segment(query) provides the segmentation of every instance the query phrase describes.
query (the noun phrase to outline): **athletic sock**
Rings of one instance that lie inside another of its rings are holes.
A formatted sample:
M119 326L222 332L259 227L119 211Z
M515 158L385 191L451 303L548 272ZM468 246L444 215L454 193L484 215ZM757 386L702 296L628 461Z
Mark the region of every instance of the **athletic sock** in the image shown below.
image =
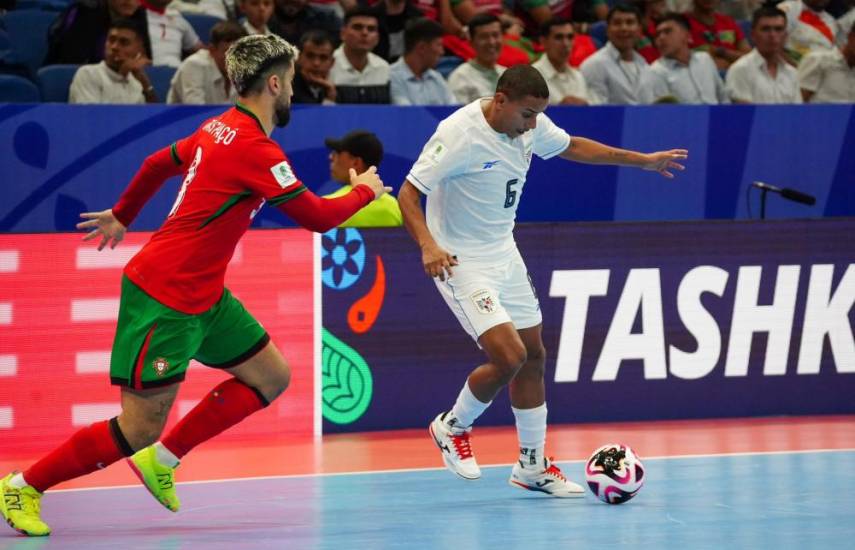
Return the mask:
M27 483L41 493L58 483L85 475L99 469L105 468L123 457L132 455L133 451L119 428L117 418L95 423L76 432L71 438L23 472L23 476Z
M520 409L512 407L515 418L520 448L520 464L525 468L542 468L547 426L547 408L544 402L541 406L530 409Z
M167 448L159 441L154 444L156 457L159 463L167 466L173 468L177 467L181 461Z
M10 480L8 484L15 488L21 489L28 485L27 481L25 479L21 473L16 473Z
M471 391L467 380L462 389L452 409L450 419L447 414L445 420L450 427L460 427L464 428L468 427L489 407L492 402L484 403L477 399Z
M173 429L160 443L179 460L196 446L231 427L253 413L266 407L269 403L259 391L234 378L220 384L201 400Z

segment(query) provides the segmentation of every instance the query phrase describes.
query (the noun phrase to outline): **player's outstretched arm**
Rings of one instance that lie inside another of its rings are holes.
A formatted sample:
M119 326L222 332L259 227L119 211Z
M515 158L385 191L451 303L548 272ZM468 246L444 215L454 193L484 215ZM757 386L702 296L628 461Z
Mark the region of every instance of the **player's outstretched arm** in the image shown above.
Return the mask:
M364 172L358 175L355 169L349 168L349 177L351 185L355 188L361 185L367 186L374 193L374 200L386 193L390 193L393 189L384 185L379 175L375 166L371 166Z
M422 259L425 273L431 277L439 277L443 282L446 276L452 277L452 266L458 265L457 258L438 245L429 231L421 205L421 192L406 179L398 195L398 201L406 229L419 246L422 252Z
M126 226L119 222L113 214L112 209L108 209L100 212L93 212L81 213L80 217L87 220L76 225L77 229L92 229L82 240L87 241L91 240L101 235L102 239L98 247L99 252L109 243L111 249L115 248L123 239L126 231Z
M91 231L82 239L87 242L99 236L103 237L98 247L99 252L109 244L111 249L116 247L123 239L128 226L135 218L144 205L162 185L167 178L181 173L180 165L175 161L172 148L164 148L146 158L142 165L113 208L98 212L81 213L80 217L86 220L77 224L77 229L88 229Z
M316 232L324 232L336 227L348 219L361 209L384 194L390 192L391 188L385 186L376 171L374 165L361 174L357 174L355 170L350 169L350 179L353 189L347 194L333 198L321 198L307 189L294 198L277 206L280 210L306 229Z
M129 226L149 199L155 194L169 177L181 174L184 170L172 147L166 147L148 156L128 186L112 209L113 216L125 227Z
M643 153L612 147L590 139L573 136L566 150L560 154L563 159L592 164L606 164L626 166L633 166L657 172L665 177L673 178L674 174L670 170L684 170L684 166L679 161L686 159L688 155L688 151L684 149L675 149L651 153Z

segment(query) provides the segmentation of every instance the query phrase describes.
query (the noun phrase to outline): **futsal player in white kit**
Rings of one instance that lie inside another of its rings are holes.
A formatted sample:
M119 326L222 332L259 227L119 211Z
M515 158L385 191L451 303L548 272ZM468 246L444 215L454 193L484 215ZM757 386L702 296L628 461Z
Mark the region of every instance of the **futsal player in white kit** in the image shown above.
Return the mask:
M547 420L544 386L545 351L541 337L542 319L538 300L524 263L513 238L514 219L533 154L546 160L555 156L586 163L633 166L655 171L671 179L671 169L683 170L679 160L687 158L687 150L678 149L647 154L610 147L587 138L571 137L544 114L550 96L546 82L537 70L524 64L508 69L498 80L495 96L479 99L461 108L440 123L406 178L398 197L406 227L421 249L424 268L465 330L487 354L487 361L472 371L451 410L439 414L428 427L448 469L466 479L478 479L481 474L470 445L470 428L504 386L508 386L519 439L520 453L509 480L510 485L559 497L581 497L584 488L569 481L544 454ZM427 217L421 209L421 195L427 195Z

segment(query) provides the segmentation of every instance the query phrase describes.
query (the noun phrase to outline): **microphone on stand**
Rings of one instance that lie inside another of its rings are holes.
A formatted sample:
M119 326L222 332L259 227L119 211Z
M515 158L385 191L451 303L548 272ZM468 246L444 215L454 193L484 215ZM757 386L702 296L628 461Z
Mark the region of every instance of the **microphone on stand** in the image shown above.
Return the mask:
M817 199L813 196L793 189L776 187L759 181L755 181L751 185L756 188L766 191L774 192L779 194L784 198L796 202L808 205L814 205Z

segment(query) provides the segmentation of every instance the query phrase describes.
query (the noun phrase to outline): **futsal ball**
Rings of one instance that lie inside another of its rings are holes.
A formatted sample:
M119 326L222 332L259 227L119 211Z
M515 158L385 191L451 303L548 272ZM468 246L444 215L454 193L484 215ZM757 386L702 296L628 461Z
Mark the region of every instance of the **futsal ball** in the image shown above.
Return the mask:
M607 444L597 449L587 462L585 470L587 483L592 492L601 500L609 504L621 504L633 498L640 490L644 482L645 471L640 459L630 447L619 444Z

